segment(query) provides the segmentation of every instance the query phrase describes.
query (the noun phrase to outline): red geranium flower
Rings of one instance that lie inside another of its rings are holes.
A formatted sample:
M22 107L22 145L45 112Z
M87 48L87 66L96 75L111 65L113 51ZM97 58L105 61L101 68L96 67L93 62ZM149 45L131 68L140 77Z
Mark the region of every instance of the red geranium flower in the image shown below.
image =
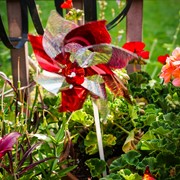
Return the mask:
M144 51L145 44L142 42L128 42L126 43L122 46L122 47L134 53L136 53L136 54L144 59L149 59L149 53L148 51Z
M66 9L71 9L73 6L72 0L66 0L65 2L61 4L61 8Z
M150 172L149 167L150 166L147 166L143 176L142 180L156 180Z
M159 62L164 65L166 62L167 57L169 57L169 55L167 54L159 56L158 57L158 62Z
M0 158L1 158L9 151L11 151L13 146L16 142L18 137L22 135L21 134L17 132L13 132L11 133L6 135L2 138L0 140Z

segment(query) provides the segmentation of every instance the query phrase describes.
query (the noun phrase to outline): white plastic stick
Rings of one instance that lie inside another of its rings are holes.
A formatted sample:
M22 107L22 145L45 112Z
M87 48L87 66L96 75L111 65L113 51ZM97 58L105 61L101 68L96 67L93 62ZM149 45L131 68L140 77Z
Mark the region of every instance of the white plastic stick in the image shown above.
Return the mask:
M95 122L96 131L98 146L100 158L101 160L105 161L104 152L102 138L100 123L99 117L99 113L98 108L94 101L92 101L93 105L93 109ZM106 170L103 172L103 176L106 176L107 175Z

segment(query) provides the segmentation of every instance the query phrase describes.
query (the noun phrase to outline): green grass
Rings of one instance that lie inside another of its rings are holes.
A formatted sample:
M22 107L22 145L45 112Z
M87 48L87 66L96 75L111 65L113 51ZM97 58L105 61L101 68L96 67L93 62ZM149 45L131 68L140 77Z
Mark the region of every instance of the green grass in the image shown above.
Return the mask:
M151 57L148 64L145 69L148 73L156 75L154 76L156 77L160 70L161 66L157 61L157 56L163 54L170 53L164 46L165 43L172 44L174 34L179 23L179 19L180 17L179 13L180 9L180 0L144 0L144 6L143 10L144 14L143 19L143 40L146 44L146 49L151 50L153 46L154 48L151 53ZM10 56L9 50L0 43L0 71L4 71L6 74L11 75ZM40 15L42 22L44 28L45 26L50 12L54 7L54 2L49 0L50 1L45 1L36 0L36 2L39 6L40 11L41 11ZM112 43L117 45L122 46L126 40L126 36L124 32L122 35L122 38L120 42L118 42L117 38L119 34L119 31L123 30L125 33L125 18L118 26L109 31L112 36ZM114 18L112 15L112 9L114 9L116 16L120 11L117 5L115 0L107 0L108 4L105 11L105 17L108 23ZM6 8L5 1L0 0L0 6L3 11L1 11L1 14L7 29L7 21ZM35 30L32 24L31 17L28 22L30 27L29 29L30 33L35 33ZM180 36L178 36L176 42L175 46L177 46L180 41ZM154 73L154 68L158 67L156 72ZM99 4L98 9L99 11Z

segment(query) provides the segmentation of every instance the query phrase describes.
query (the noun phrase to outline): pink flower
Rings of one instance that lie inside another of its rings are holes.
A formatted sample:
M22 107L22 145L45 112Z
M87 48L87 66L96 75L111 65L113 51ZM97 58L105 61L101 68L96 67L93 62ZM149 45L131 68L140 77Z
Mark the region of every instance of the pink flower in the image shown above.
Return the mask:
M0 140L0 158L1 158L9 151L11 151L13 146L16 142L18 137L22 135L21 134L17 132L13 132L11 133L6 135L2 138Z
M180 48L178 47L172 52L172 56L167 57L166 60L166 64L163 66L161 71L160 78L163 78L165 83L171 82L170 81L172 78L173 80L172 82L174 86L180 86Z
M173 85L177 87L179 87L180 85L180 67L176 68L173 72L172 75L174 78L174 80L172 82Z
M160 78L163 78L165 83L166 83L170 82L172 75L173 71L175 70L175 66L173 65L171 61L169 61L169 62L165 64L162 68Z

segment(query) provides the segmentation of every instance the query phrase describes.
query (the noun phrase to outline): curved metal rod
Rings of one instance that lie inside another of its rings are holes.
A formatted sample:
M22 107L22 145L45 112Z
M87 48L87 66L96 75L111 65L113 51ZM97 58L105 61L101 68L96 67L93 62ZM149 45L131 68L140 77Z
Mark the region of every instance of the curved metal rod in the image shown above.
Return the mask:
M10 38L8 37L4 27L1 15L0 16L0 38L3 43L7 48L12 49L19 49L23 47L25 43L28 39L28 13L27 9L29 9L33 23L35 27L38 34L42 35L44 32L40 19L38 13L34 0L20 0L21 9L22 27L22 36L19 40L19 38ZM13 45L13 43L11 43L18 39L18 43L17 45Z
M130 8L133 1L134 0L127 0L127 3L125 7L120 13L118 16L117 16L110 22L106 25L107 29L110 30L113 28L122 21L127 14Z

